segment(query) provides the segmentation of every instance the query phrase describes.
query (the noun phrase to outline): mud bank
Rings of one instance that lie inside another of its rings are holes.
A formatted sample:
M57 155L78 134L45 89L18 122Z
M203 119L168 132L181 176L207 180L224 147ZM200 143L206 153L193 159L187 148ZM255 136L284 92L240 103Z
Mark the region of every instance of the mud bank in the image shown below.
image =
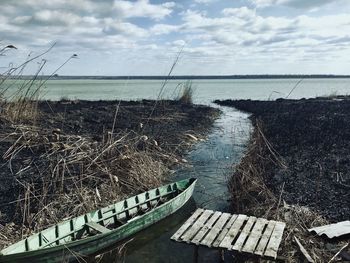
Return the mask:
M0 116L0 151L2 157L0 175L0 227L1 231L0 248L31 233L70 216L74 216L156 186L167 180L173 166L185 162L182 157L191 146L206 135L221 111L206 106L183 104L176 101L144 101L79 101L39 102L37 114L33 119L15 123L8 120L4 116Z
M332 222L348 219L350 214L349 200L350 196L350 97L336 97L332 98L323 98L292 100L281 99L274 101L228 100L215 102L221 105L230 106L252 114L251 118L255 129L260 128L274 152L276 152L286 166L284 168L267 158L264 162L264 176L265 184L279 197L283 186L283 199L289 204L297 204L309 207L316 211Z

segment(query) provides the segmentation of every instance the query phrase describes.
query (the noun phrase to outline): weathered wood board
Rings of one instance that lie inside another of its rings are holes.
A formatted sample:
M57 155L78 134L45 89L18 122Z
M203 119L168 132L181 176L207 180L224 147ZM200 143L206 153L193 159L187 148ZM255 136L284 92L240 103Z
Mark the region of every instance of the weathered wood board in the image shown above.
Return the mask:
M85 224L87 225L87 226L101 233L107 233L111 231L111 230L95 222L90 222Z
M224 249L246 253L268 258L277 258L277 254L282 238L285 226L283 222L270 221L266 219L243 215L235 215L209 210L197 209L194 213L170 239L179 242L185 242L190 244L206 246L211 248Z

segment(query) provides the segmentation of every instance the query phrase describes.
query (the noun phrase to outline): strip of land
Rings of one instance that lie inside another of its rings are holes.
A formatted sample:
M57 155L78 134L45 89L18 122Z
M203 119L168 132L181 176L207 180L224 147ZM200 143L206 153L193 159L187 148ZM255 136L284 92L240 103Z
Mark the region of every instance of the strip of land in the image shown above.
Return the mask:
M320 79L337 78L335 79L344 78L350 78L350 75L344 75L322 74L312 74L308 75L294 74L283 74L279 75L267 74L260 74L258 75L175 75L167 76L169 75L159 76L154 75L152 76L144 76L140 75L128 76L67 76L63 76L55 75L50 77L50 79L57 79L55 80L63 79L67 80L68 79L80 79L109 80L170 80L200 80L223 79L285 79L295 79L299 80L304 79ZM33 76L26 76L24 75L20 77L23 79L32 79ZM49 76L44 75L36 77L39 79L47 79Z
M204 106L182 103L178 101L77 101L30 101L24 100L20 102L7 102L3 104L0 119L0 149L2 157L0 175L0 248L19 240L28 235L68 217L79 215L96 208L104 206L131 195L159 186L170 179L171 169L185 162L184 155L191 146L205 136L220 113L219 110Z
M295 100L279 99L275 101L231 100L215 102L221 105L230 106L252 114L251 118L254 128L246 154L235 168L229 183L232 202L232 209L236 212L273 219L282 220L287 223L287 232L282 245L281 254L290 262L298 262L299 252L292 239L293 235L304 240L308 251L322 262L328 262L343 243L334 242L330 246L326 240L313 237L305 230L311 227L349 219L350 211L349 201L350 197L350 98L343 96Z

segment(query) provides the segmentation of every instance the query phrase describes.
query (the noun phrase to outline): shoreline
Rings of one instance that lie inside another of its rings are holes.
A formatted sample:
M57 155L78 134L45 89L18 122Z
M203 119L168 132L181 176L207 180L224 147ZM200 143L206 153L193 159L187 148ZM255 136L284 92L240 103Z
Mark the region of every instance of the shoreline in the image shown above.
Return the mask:
M1 116L1 150L3 154L2 167L0 174L2 181L0 188L1 197L0 216L0 226L2 234L5 238L0 239L1 248L67 217L74 216L160 185L168 181L171 170L176 166L186 163L185 154L196 142L205 138L215 120L220 114L219 110L206 106L181 103L177 101L163 100L155 102L151 100L133 101L81 101L64 100L60 101L37 101L38 112L35 118L14 123Z
M349 130L350 126L350 117L348 113L350 109L350 98L342 96L338 96L334 98L323 98L292 100L281 99L274 101L253 101L249 100L221 101L220 105L232 106L243 111L252 113L251 119L256 130L258 122L271 147L285 164L286 168L271 164L266 170L266 185L277 195L285 181L284 197L288 203L306 205L316 210L332 222L349 219L350 209L346 199L350 185L350 177L348 171L350 167L350 163L347 158L350 154Z
M306 79L333 79L350 78L350 75L323 74L310 74L306 75L300 74L286 74L282 75L278 74L259 74L255 75L173 75L169 76L153 75L148 76L146 75L119 76L106 76L100 75L90 76L71 76L67 75L47 76L38 76L37 79L41 79L45 80L49 78L51 80L80 80L84 79L91 80L166 80L223 80L238 79L236 80L245 79L250 80L259 79L295 79L299 80ZM34 76L26 76L24 75L19 78L22 79L32 79Z
M275 220L281 220L287 223L286 234L281 245L281 255L286 258L288 262L299 262L299 252L293 241L293 235L303 240L309 240L306 249L317 257L327 262L346 241L341 239L331 242L333 248L329 247L327 240L310 235L305 229L348 219L350 209L348 201L350 179L348 171L350 163L348 157L350 153L349 143L350 111L350 101L348 96L335 96L326 98L291 100L280 99L273 101L235 100L215 101L218 105L233 107L239 110L250 113L254 129L245 155L234 169L229 184L231 195L232 208L235 213L243 213Z

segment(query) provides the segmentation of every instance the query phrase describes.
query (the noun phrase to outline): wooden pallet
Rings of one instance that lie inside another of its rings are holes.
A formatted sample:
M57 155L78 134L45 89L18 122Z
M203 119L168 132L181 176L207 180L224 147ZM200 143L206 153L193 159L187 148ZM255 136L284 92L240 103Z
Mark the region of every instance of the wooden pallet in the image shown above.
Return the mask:
M179 242L185 242L190 244L207 246L211 248L224 249L247 253L269 258L277 258L278 249L282 239L283 232L285 227L285 223L281 222L267 220L263 218L257 218L252 216L229 214L211 210L197 209L194 213L180 228L170 239Z

